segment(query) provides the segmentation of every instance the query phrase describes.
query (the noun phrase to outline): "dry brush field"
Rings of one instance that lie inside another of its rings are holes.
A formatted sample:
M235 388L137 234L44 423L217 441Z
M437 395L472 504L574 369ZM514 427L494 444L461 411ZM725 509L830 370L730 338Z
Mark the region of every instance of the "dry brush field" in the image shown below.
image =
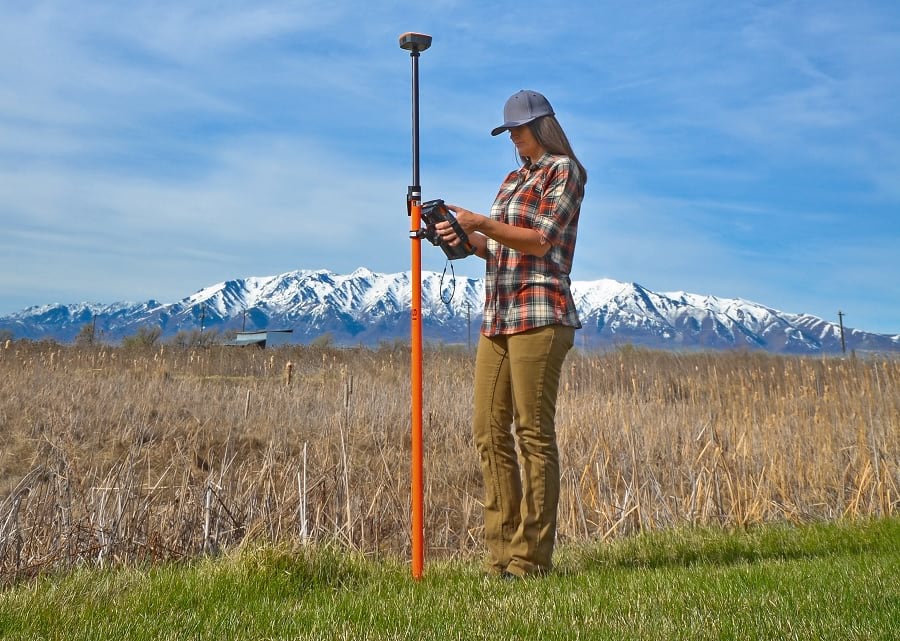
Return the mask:
M405 349L352 350L295 348L272 351L218 347L193 350L168 346L145 349L64 346L19 341L0 346L0 577L5 581L79 563L120 564L192 557L253 541L338 544L367 553L404 556L409 554L409 358ZM563 476L559 537L562 541L600 540L640 531L695 524L737 527L772 521L796 522L896 514L900 508L900 359L782 358L758 353L669 353L627 349L601 354L572 352L564 371L557 420ZM473 355L462 350L425 349L425 491L428 556L467 556L479 553L481 481L469 427Z

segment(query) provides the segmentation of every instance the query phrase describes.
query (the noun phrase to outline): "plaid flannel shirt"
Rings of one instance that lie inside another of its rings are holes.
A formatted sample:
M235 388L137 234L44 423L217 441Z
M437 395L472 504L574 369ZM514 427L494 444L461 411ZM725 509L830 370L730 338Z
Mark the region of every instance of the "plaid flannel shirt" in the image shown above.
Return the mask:
M545 154L537 162L510 173L501 186L491 209L491 218L511 225L535 229L551 247L545 256L539 257L514 250L488 238L487 244L484 311L482 333L487 336L508 335L547 325L557 324L580 328L580 323L570 289L570 274L576 241L577 228L584 191L584 180L577 164L564 156Z

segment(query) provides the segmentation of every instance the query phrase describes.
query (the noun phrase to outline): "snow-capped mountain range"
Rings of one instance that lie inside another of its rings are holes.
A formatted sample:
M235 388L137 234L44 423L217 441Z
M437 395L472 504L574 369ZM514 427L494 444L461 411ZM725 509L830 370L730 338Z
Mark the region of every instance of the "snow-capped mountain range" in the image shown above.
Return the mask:
M305 344L327 333L336 345L372 345L409 337L411 273L380 274L361 268L345 276L325 270L298 270L271 277L249 277L215 284L177 302L164 304L153 300L137 303L47 305L34 307L0 318L0 330L10 330L15 338L73 340L85 324L94 322L98 337L114 343L144 327L161 327L164 339L182 331L213 330L293 329L293 341ZM841 352L840 326L814 316L782 312L753 302L679 292L655 293L637 284L603 279L572 282L573 293L584 328L577 337L579 348L599 349L628 344L663 349L758 349L778 353L815 354ZM425 342L449 344L475 342L481 322L484 288L483 280L424 272L422 283L423 330ZM900 337L870 333L844 327L846 350L900 351Z

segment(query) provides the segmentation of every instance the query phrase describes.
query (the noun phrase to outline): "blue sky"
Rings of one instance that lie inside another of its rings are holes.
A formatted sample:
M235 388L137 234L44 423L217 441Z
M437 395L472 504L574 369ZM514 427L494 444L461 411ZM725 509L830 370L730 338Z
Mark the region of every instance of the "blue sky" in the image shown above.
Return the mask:
M226 279L322 268L345 274L361 266L389 274L410 269L405 197L410 178L410 60L396 40L404 30L431 33L435 44L420 57L422 194L486 212L504 174L515 166L513 147L506 136L490 137L507 96L525 87L547 94L590 176L583 208L573 278L635 281L651 289L738 297L835 321L841 308L847 325L870 331L900 333L900 5L895 1L608 2L300 0L111 2L37 1L0 3L0 315L51 302L147 300L171 302ZM425 244L423 268L443 269L443 253ZM480 260L455 262L459 274L482 276Z

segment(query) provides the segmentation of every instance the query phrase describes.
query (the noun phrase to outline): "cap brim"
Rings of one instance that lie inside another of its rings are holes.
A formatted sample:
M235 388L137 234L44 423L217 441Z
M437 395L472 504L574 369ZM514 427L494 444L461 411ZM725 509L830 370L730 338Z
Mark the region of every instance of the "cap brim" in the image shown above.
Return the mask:
M555 115L552 111L546 114L542 114L523 120L506 122L502 125L494 128L491 132L491 136L496 136L503 132L515 127L527 124L548 115Z
M530 120L516 121L506 122L502 125L495 128L491 131L491 136L496 136L503 132L515 127L523 125L535 119L528 119Z

